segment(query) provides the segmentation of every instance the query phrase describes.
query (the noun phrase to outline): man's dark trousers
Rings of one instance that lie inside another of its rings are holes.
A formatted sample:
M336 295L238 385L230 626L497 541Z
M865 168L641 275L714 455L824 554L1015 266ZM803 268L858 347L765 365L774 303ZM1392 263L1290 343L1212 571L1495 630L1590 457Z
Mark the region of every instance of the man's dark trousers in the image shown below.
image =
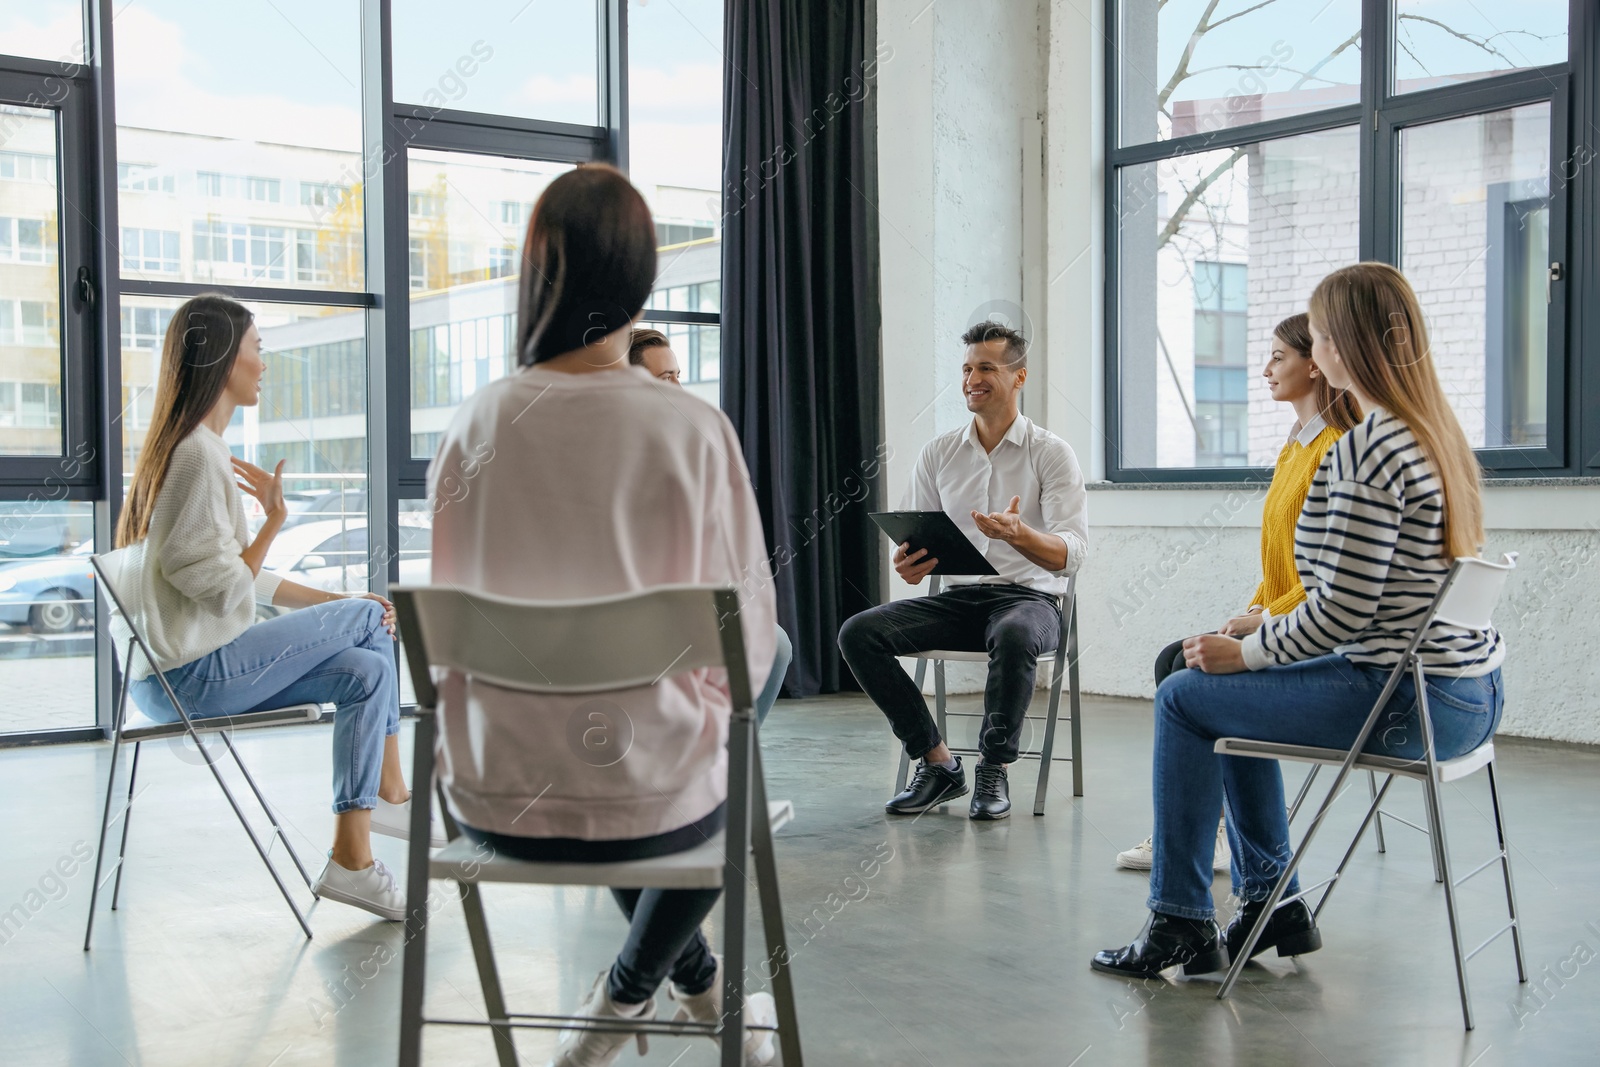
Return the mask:
M871 608L852 617L841 628L838 641L843 656L865 691L889 719L894 732L913 759L921 758L942 740L922 692L897 661L897 657L929 650L988 652L989 660L979 750L985 760L1004 764L1016 761L1023 722L1034 690L1037 658L1059 647L1061 618L1054 595L1013 584L956 585L934 596L915 597Z

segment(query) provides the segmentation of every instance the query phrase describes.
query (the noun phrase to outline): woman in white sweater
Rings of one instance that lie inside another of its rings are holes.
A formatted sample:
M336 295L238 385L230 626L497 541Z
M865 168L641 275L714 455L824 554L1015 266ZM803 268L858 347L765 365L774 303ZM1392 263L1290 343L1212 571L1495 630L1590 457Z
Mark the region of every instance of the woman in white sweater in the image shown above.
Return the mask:
M232 456L221 435L238 407L258 404L264 368L259 335L248 309L219 295L192 298L176 311L167 333L151 423L119 521L116 544L134 549L126 573L129 610L137 612L158 663L151 665L140 656L123 667L134 681L133 697L148 716L169 722L178 718L153 671L160 670L192 716L211 717L303 703L335 703L333 778L337 827L328 862L313 891L395 921L404 918L404 893L370 848L371 831L406 838L410 798L400 769L393 611L388 601L372 593L346 597L297 584L263 570L263 561L287 514L282 491L282 462L270 473ZM238 489L259 500L267 518L253 539L246 524ZM255 603L305 609L255 624ZM119 647L126 647L127 624L114 617Z
M762 525L735 432L721 410L629 363L629 335L657 276L651 212L638 192L612 167L588 164L551 182L535 206L523 252L517 371L480 389L459 408L430 467L434 583L528 599L582 599L686 582L737 587L751 688L761 692L774 662L775 602ZM440 776L452 811L468 837L502 854L561 862L615 862L691 849L723 827L730 699L723 671L695 670L604 696L618 756L569 742L573 722L591 722L595 696L529 695L449 672L440 684ZM658 986L669 978L682 1013L702 1023L720 1019L720 967L700 929L721 890L623 889L614 895L631 922L627 941L611 966L600 974L579 1014L605 1018L649 1018ZM585 1028L568 1034L554 1058L558 1067L598 1067L615 1062L630 1034ZM745 1062L770 1062L770 1033L753 1032ZM748 997L747 1016L771 1021L770 994Z
M1295 555L1306 599L1240 640L1215 633L1184 641L1186 669L1171 674L1157 689L1154 770L1155 834L1146 928L1131 944L1095 955L1092 968L1127 977L1152 977L1179 963L1189 975L1223 968L1242 946L1291 855L1281 773L1275 761L1214 755L1213 743L1224 735L1337 749L1351 746L1455 559L1477 555L1484 538L1477 460L1438 380L1418 299L1400 271L1381 263L1362 263L1336 271L1317 285L1309 306L1313 359L1335 389L1347 389L1367 415L1329 450L1312 481L1294 533ZM1502 637L1492 628L1478 630L1434 620L1418 645L1438 759L1463 755L1493 736L1503 710ZM1217 929L1210 892L1213 818L1225 795L1244 902L1224 934ZM1424 754L1413 678L1406 677L1392 697L1366 751L1409 760ZM1275 948L1281 957L1315 951L1322 937L1304 900L1292 900L1273 911L1254 952Z

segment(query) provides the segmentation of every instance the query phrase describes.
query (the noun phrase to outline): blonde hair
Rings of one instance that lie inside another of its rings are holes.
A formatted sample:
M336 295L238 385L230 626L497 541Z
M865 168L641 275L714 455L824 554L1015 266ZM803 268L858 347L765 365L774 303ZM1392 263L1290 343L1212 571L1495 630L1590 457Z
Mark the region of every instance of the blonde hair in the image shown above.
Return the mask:
M1431 354L1423 315L1415 293L1401 272L1384 263L1365 262L1335 271L1320 282L1311 297L1308 314L1316 329L1330 338L1359 391L1407 425L1439 479L1442 493L1444 551L1451 558L1477 556L1484 540L1480 491L1481 469L1439 381Z

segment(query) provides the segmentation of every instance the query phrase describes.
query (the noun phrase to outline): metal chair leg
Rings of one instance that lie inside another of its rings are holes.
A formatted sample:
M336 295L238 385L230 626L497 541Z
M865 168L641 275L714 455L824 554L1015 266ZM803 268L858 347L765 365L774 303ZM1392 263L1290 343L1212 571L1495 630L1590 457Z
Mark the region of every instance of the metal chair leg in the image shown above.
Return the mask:
M895 788L896 795L904 790L908 779L910 760L909 755L901 744L899 764ZM914 680L918 693L922 693L922 688L926 674L927 660L917 659Z
M426 848L411 848L407 853L406 938L403 951L399 1052L399 1067L420 1067L427 950L429 855ZM414 755L412 780L413 800L411 840L426 841L433 798L435 720L432 712L419 715L413 738Z
M1312 913L1313 923L1319 920L1324 909L1350 861L1353 857L1369 825L1374 819L1389 788L1394 780L1394 776L1388 775L1384 784L1372 797L1364 819L1343 855L1332 877L1323 891Z
M466 882L457 882L472 949L485 1002L487 1015L491 1023L508 1021L503 994L482 904L481 887ZM498 1060L500 1067L518 1067L518 1059L513 1042L512 1032L509 1026L498 1025L492 1027Z
M284 831L274 808L270 805L233 744L228 729L219 732L236 765L247 782L272 826L277 837L281 840L308 888L312 886L312 880L304 864Z
M1452 945L1465 1028L1470 1031L1475 1027L1470 998L1470 993L1459 923L1459 914L1444 828L1440 793L1430 760L1430 775L1424 786L1430 824L1439 846L1439 855L1443 870L1443 883Z
M1374 824L1377 847L1377 851L1381 854L1386 852L1386 846L1382 822L1381 808L1375 813ZM1378 794L1375 773L1369 770L1367 774L1369 785L1369 795L1376 800ZM1388 777L1392 780L1392 776Z
M787 946L770 821L762 816L768 806L760 748L756 745L752 761L752 810L758 814L751 823L752 841L759 899L778 1017L778 1042L782 1063L787 1067L802 1067L802 1055L789 952Z
M1505 888L1519 984L1528 982L1525 964L1520 924L1518 917L1510 862L1509 851L1504 825L1504 819L1498 792L1494 763L1493 759L1486 765Z
M137 773L142 744L136 741L134 745L130 771L127 800L122 816L123 824L111 906L111 910L117 910L120 898L120 887L126 863L126 851L134 801Z
M113 721L112 749L110 758L105 800L97 849L94 875L92 883L83 950L89 951L96 905L104 861L106 839L109 828L111 806L115 795L115 785L120 754L122 722L128 687L128 680L124 676L122 689Z
M1033 815L1042 817L1045 813L1045 804L1053 756L1053 748L1062 688L1062 658L1059 654L1053 665L1053 674L1044 737L1040 753L1040 764Z
M936 715L936 726L941 739L947 746L951 743L947 723L947 701L945 660L934 660ZM938 806L948 808L948 801Z
M1289 807L1287 815L1287 822L1292 823L1301 807L1313 784L1321 767L1316 764L1311 764L1306 777L1294 800Z
M1081 689L1079 673L1079 638L1075 596L1070 612L1067 657L1070 720L1069 724L1071 747L1073 794L1076 798L1083 796L1083 751L1081 733Z
M1416 705L1422 729L1427 776L1424 782L1424 796L1430 829L1441 871L1465 1029L1469 1031L1474 1028L1466 963L1461 941L1460 920L1444 822L1434 735L1427 697L1425 676L1420 661L1413 660L1413 671Z
M754 747L753 721L746 709L736 708L730 723L728 786L723 896L724 918L723 998L724 1012L719 1040L721 1067L742 1067L744 1036L743 989L746 966L746 900L748 887L744 867L750 850L752 817L766 818L766 812L753 813L751 800Z

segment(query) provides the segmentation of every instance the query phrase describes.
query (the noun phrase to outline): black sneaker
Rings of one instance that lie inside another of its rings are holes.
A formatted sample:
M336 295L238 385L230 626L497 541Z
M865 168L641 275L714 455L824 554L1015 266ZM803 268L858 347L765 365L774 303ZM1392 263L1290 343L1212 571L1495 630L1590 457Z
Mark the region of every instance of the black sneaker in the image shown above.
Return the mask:
M929 764L926 760L920 761L914 776L905 790L886 803L885 810L892 814L918 814L938 805L967 794L968 790L960 758L956 756L956 768L951 770Z
M1008 817L1012 808L1009 796L1007 772L1004 765L983 760L975 769L973 798L970 806L969 817L974 820L996 820Z

